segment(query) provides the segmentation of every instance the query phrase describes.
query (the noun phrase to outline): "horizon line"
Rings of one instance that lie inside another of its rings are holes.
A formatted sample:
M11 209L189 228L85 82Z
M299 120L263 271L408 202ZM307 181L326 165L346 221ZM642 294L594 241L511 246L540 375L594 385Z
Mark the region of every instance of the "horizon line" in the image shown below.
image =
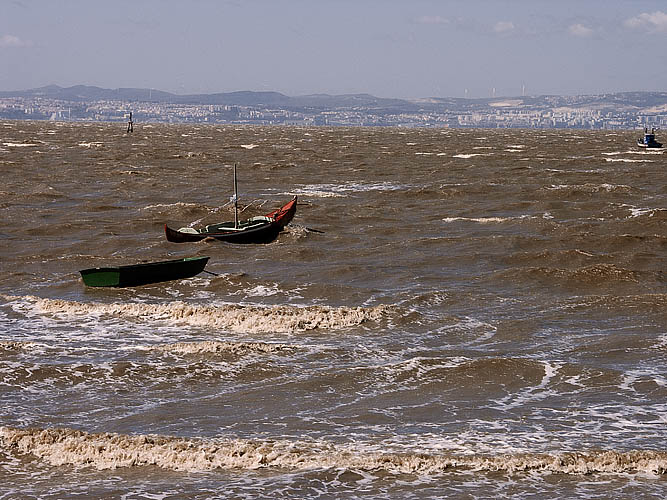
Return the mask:
M54 87L65 90L80 87L92 88L109 91L132 90L137 90L150 92L154 91L179 97L245 93L264 94L278 94L290 98L321 96L337 97L350 96L368 96L379 99L385 99L409 101L415 101L427 99L447 99L470 100L518 99L535 97L558 96L562 97L573 96L591 96L617 94L648 93L667 94L667 91L659 90L629 90L603 91L596 93L552 93L512 95L494 95L475 97L440 96L435 95L418 97L383 97L367 92L344 93L340 94L320 92L305 94L288 94L275 90L252 90L246 89L240 90L191 93L179 93L163 90L156 87L101 87L97 85L85 84L78 84L67 86L52 83L43 86L13 90L0 90L0 93L10 93L27 92ZM490 89L491 95L496 89Z

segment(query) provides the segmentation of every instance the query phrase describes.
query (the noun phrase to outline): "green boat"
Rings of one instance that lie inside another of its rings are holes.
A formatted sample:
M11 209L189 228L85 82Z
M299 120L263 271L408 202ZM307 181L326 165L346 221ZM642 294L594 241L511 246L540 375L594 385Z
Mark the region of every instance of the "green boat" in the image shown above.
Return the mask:
M193 257L182 259L122 266L85 269L80 271L84 284L93 287L129 287L193 277L203 271L210 257Z

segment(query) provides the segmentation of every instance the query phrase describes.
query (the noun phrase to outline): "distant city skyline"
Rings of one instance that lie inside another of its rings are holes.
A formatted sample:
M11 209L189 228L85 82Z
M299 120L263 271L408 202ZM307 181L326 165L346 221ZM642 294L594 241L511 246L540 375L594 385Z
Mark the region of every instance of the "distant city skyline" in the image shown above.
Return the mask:
M497 96L595 94L609 92L667 90L667 7L665 0L475 0L355 1L279 0L233 1L117 0L112 2L25 0L7 0L0 7L0 91L22 90L54 84L66 87L81 84L112 88L153 88L180 94L250 91L276 91L291 96L325 93L334 95L364 93L390 98L459 97L477 98Z
M239 92L192 95L188 96L159 92L151 93L150 89L105 89L87 86L60 87L48 86L26 91L0 92L0 119L101 122L182 123L314 126L323 125L338 126L492 128L568 128L591 129L632 129L648 127L665 127L667 123L667 92L635 92L572 96L542 96L488 99L436 98L408 100L379 98L365 94L335 96L319 95L292 97L273 92Z

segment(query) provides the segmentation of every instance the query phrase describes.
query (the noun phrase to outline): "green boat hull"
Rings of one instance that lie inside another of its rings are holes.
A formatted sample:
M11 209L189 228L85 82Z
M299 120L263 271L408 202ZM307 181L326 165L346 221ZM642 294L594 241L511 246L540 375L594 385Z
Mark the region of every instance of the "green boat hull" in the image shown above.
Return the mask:
M139 264L124 266L86 269L80 271L84 284L91 287L129 287L193 277L203 271L210 257L194 257L175 260Z

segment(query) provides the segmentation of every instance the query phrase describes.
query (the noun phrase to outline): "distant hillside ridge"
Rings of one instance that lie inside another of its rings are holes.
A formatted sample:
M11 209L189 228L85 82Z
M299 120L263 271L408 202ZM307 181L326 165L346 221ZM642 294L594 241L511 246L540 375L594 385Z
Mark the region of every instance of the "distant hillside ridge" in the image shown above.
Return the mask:
M43 87L26 90L0 92L0 98L20 97L33 98L39 97L76 102L111 100L201 105L276 106L293 106L300 107L333 108L362 106L364 107L402 105L412 106L409 101L398 99L388 99L378 98L368 94L333 95L319 94L291 97L278 92L239 91L224 93L180 95L153 89L130 88L107 89L94 86L78 85L70 87L61 87L57 85L50 85Z
M271 91L244 91L181 95L155 89L137 88L108 89L85 85L67 87L49 86L20 91L0 92L0 119L70 121L125 121L131 111L136 122L201 123L276 125L388 126L417 127L544 128L581 128L604 129L667 128L667 92L647 92L643 91L564 96L555 95L505 96L489 98L428 97L412 99L382 98L365 93L340 95L318 94L291 96Z

